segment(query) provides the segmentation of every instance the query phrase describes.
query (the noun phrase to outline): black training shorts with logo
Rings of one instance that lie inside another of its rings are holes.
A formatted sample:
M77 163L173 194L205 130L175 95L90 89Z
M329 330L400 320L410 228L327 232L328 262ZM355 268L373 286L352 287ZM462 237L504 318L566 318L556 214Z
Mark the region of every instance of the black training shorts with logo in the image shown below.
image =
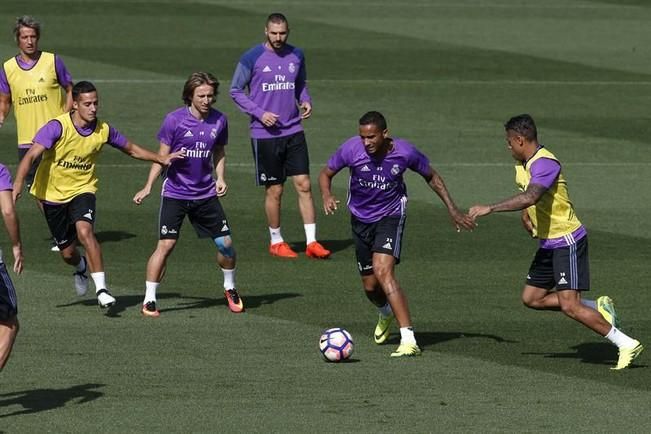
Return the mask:
M217 197L213 196L208 198L195 200L178 199L163 197L161 203L161 207L159 215L159 239L178 239L184 218L187 215L199 238L209 238L213 239L225 236L231 233L224 211Z
M547 249L539 248L531 264L525 284L545 289L567 290L568 289L586 291L590 290L590 283L588 249L588 240L585 236L569 246L555 249Z
M406 216L401 216L390 216L384 217L377 222L369 223L365 223L351 215L351 221L352 233L355 246L358 269L361 275L373 275L372 261L373 253L382 253L393 256L396 260L397 265L400 261L401 246Z
M72 244L77 238L76 221L85 221L94 225L96 216L96 196L92 193L84 193L75 197L69 202L62 204L54 204L43 202L43 209L46 220L51 233L59 249L62 250Z
M283 137L264 139L251 139L252 149L255 167L256 179L256 185L272 185L283 184L288 176L293 176L307 174L309 175L309 156L304 132L302 131L291 135Z

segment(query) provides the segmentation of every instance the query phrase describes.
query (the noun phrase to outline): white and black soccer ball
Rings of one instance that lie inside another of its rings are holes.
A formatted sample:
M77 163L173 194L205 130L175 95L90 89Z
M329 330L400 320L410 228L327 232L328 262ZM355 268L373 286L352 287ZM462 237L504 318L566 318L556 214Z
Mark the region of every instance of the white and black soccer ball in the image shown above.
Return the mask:
M353 353L354 347L354 343L351 334L346 330L342 328L331 328L324 331L319 340L319 349L326 361L333 362L340 362L349 359Z

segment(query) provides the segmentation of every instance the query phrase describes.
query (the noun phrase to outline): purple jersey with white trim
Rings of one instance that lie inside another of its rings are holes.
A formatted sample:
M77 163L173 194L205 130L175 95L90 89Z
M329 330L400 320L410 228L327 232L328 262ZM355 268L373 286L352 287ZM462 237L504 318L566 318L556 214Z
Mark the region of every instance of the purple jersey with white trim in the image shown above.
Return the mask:
M190 113L190 108L186 106L169 113L165 118L158 134L158 138L161 143L170 146L170 152L185 150L185 158L176 160L167 168L161 194L165 197L180 199L196 200L216 196L216 189L214 173L213 154L216 147L226 145L228 141L228 129L227 116L212 108L206 120L199 120Z
M230 92L232 98L241 111L251 116L250 131L252 138L263 139L288 136L303 131L300 112L296 103L311 102L306 81L305 59L302 50L290 45L286 45L278 52L262 44L252 48L241 57L235 71L232 81ZM265 127L260 120L264 112L272 112L279 116L278 120L273 127Z
M330 158L327 164L328 168L336 172L345 167L349 168L350 177L349 184L348 206L352 214L362 222L369 223L379 221L382 217L403 215L406 211L407 191L403 177L405 170L410 169L425 177L431 174L429 159L412 144L404 139L393 138L393 149L380 160L372 158L366 151L362 140L358 135L345 141Z
M33 139L33 143L37 143L50 150L61 137L63 131L61 124L57 119L51 120L38 131ZM124 148L127 145L128 141L118 130L109 125L109 135L107 143L113 147L120 149ZM80 135L85 137L94 132L97 126L97 120L85 127L77 127L75 124L75 128Z
M55 70L58 81L62 88L66 88L67 86L72 84L72 77L65 65L63 61L59 56L55 55ZM0 92L8 95L12 94L4 68L0 68ZM17 63L22 69L27 70L31 69L36 64L38 60L31 62L26 62L19 54L15 58Z

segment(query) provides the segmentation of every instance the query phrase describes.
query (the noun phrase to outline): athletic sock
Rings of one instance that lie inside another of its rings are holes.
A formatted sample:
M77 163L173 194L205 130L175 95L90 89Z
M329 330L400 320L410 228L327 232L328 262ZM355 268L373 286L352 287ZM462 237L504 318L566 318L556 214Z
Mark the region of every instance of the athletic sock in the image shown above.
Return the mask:
M400 328L401 340L401 344L416 344L416 342L412 327L402 327Z
M595 300L580 298L582 304L595 310L597 310L597 304Z
M605 337L606 338L619 348L632 348L636 346L635 340L631 338L615 327L613 326L609 332Z
M314 223L310 224L304 224L304 227L306 239L306 244L309 244L308 245L313 242L316 241L316 225L317 224Z
M389 303L386 303L384 306L380 307L377 308L380 315L381 315L386 318L387 317L391 316L393 313L391 307Z
M222 267L222 271L224 276L224 289L226 290L235 289L235 268L233 269L223 269Z
M269 230L271 241L270 241L272 245L275 244L283 242L284 240L281 233L281 229L280 227L276 228L269 227Z
M106 289L105 274L104 272L98 272L94 273L91 273L91 277L95 285L96 291L96 292L102 289Z
M86 261L84 256L80 256L80 261L76 266L76 271L80 273L82 273L86 271L87 262Z
M160 284L160 282L147 281L145 282L146 286L146 290L145 297L143 303L144 304L145 304L151 301L156 302L156 293L157 289Z

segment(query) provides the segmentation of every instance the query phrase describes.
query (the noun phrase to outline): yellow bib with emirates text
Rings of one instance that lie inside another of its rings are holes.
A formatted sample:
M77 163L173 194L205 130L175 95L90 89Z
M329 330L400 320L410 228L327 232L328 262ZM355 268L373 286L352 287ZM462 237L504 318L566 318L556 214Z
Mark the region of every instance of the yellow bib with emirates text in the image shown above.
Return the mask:
M4 63L4 68L11 91L11 100L16 120L18 140L19 145L31 144L34 136L38 130L50 120L63 113L65 106L65 96L57 78L55 67L55 57L53 53L41 52L40 58L30 70L24 70L19 66L15 57L11 58Z
M49 149L45 151L36 173L34 182L30 191L38 199L50 202L64 203L83 193L96 193L98 180L95 174L95 165L97 157L104 144L108 141L109 133L109 124L98 120L94 131L87 136L82 136L76 129L68 112L55 118L62 126L62 134L59 140Z
M582 225L576 215L568 193L567 184L561 171L557 179L545 192L537 203L526 209L534 228L534 235L541 239L559 238L569 234L578 229ZM531 165L540 158L547 158L558 162L557 158L550 152L544 148L540 148L533 157L524 164L517 164L515 168L516 172L515 180L520 190L525 192L531 179Z

